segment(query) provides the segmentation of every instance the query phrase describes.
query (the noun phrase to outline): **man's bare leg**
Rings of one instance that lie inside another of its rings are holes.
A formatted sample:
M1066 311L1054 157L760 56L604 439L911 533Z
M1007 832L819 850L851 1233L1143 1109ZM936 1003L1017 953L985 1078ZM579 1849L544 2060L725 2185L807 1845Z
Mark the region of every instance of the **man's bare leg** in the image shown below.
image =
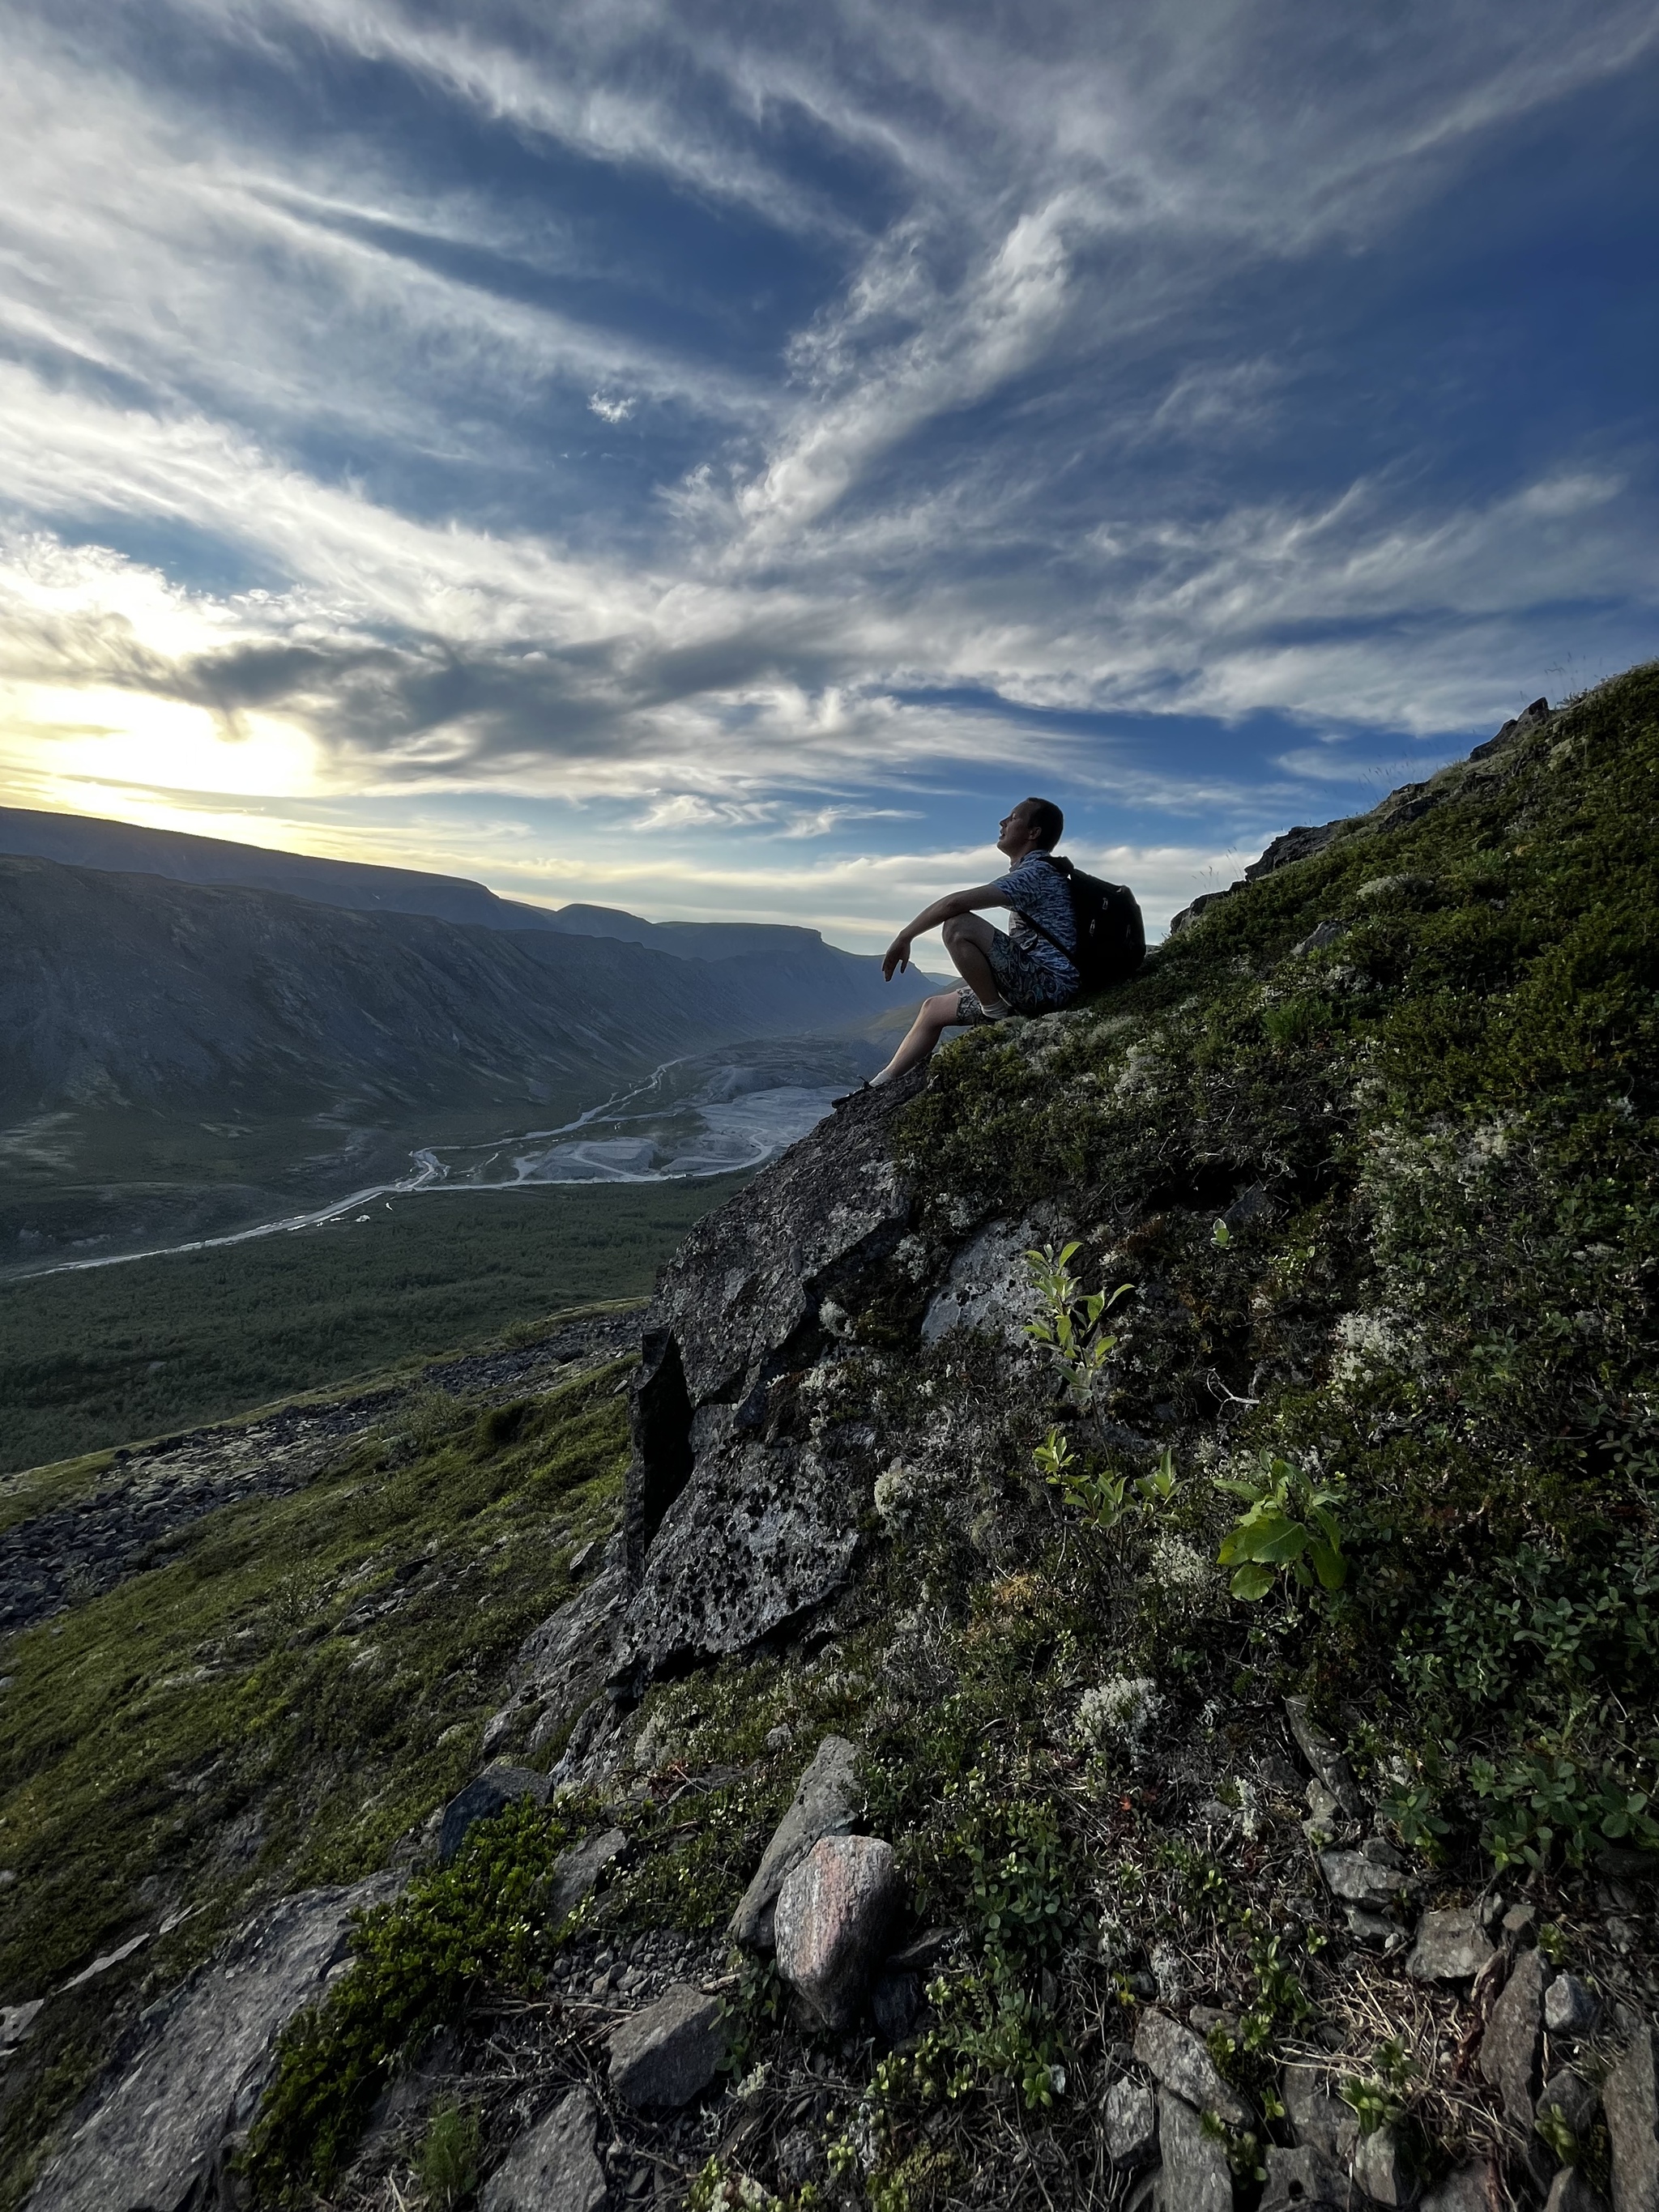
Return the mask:
M952 991L932 995L922 1002L911 1028L890 1060L871 1081L871 1087L881 1087L930 1058L945 1030L957 1021L957 993Z
M969 914L948 920L940 931L945 947L966 984L972 989L986 1011L994 1015L1007 1010L989 959L989 951L994 927L979 915Z
M1004 1003L988 955L994 927L975 914L951 918L942 926L942 938L954 965L985 1009L994 1015L1012 1011ZM882 1087L932 1056L945 1029L957 1023L957 992L938 994L924 1000L911 1028L890 1062L871 1080L872 1087Z

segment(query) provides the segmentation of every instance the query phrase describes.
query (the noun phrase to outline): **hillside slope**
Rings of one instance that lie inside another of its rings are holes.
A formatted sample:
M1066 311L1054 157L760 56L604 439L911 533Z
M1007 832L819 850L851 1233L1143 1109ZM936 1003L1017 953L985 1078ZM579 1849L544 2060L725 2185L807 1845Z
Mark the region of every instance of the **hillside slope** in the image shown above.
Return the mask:
M500 899L482 885L463 878L287 852L93 817L0 806L0 854L124 874L149 874L181 883L270 890L321 904L368 912L417 914L491 929L540 927L540 909Z
M1097 2205L1456 2212L1649 2207L1659 2182L1659 1958L1654 1938L1659 1684L1659 669L1637 670L1261 871L1190 921L1133 983L1090 1007L960 1041L921 1076L837 1115L695 1230L665 1272L642 1335L625 1501L603 1572L526 1638L471 1760L519 1759L452 1866L424 1865L358 1932L351 1971L286 2027L244 2156L258 2197L359 2208L490 2184L496 2203L557 2114L589 2203L907 2209ZM163 2100L218 1983L155 2017L34 2199L41 2212L88 2207L125 2141L121 2079ZM218 2077L191 2089L197 2135L152 2194L174 2206L229 2149ZM798 1869L739 1911L727 1975L710 1958L789 1802ZM653 2103L635 2069L677 2038L686 2067Z

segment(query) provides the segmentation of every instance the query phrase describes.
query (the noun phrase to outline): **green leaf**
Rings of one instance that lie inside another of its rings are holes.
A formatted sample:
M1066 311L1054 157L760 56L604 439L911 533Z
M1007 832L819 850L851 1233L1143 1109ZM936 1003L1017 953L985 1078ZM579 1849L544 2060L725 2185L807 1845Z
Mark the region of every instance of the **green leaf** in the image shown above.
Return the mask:
M1238 1479L1214 1477L1212 1480L1213 1487L1243 1499L1256 1501L1262 1499L1266 1494L1260 1486Z
M1265 1513L1258 1519L1242 1522L1231 1534L1225 1542L1231 1547L1230 1559L1261 1562L1275 1565L1285 1565L1300 1557L1310 1542L1310 1533L1301 1522L1285 1521L1277 1514Z
M1251 1562L1240 1567L1230 1581L1230 1590L1234 1596L1250 1601L1255 1601L1265 1596L1273 1587L1275 1577L1271 1568Z
M1341 1589L1346 1581L1347 1562L1332 1545L1315 1542L1310 1554L1311 1563L1323 1588L1331 1592Z

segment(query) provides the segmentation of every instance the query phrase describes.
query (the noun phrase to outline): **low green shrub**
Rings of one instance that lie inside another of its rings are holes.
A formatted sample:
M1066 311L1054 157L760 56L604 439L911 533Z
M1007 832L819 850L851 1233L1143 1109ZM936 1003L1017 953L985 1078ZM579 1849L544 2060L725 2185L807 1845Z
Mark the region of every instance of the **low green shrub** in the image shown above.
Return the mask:
M558 1858L580 1832L575 1808L552 1814L522 1801L473 1828L450 1866L416 1877L398 1899L365 1913L353 1930L350 1966L321 2003L301 2012L280 2039L276 2074L250 2136L244 2171L257 2196L271 2202L295 2181L325 2188L349 2160L371 2107L397 2069L438 2027L459 2016L470 1994L487 1985L533 1992L563 1938L563 1923L550 1917L546 1905Z

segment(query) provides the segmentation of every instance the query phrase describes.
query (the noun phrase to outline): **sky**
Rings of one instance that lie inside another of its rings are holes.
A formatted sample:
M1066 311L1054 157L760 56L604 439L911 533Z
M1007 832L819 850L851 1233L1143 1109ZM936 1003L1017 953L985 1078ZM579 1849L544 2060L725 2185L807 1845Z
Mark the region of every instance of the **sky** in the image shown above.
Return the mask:
M0 4L0 801L475 877L509 896L621 905L657 918L793 920L868 951L937 893L994 874L997 819L1028 792L1059 800L1077 860L1137 888L1153 931L1289 825L1361 810L1491 734L1505 717L1658 653L1659 13L1626 0L58 0Z

